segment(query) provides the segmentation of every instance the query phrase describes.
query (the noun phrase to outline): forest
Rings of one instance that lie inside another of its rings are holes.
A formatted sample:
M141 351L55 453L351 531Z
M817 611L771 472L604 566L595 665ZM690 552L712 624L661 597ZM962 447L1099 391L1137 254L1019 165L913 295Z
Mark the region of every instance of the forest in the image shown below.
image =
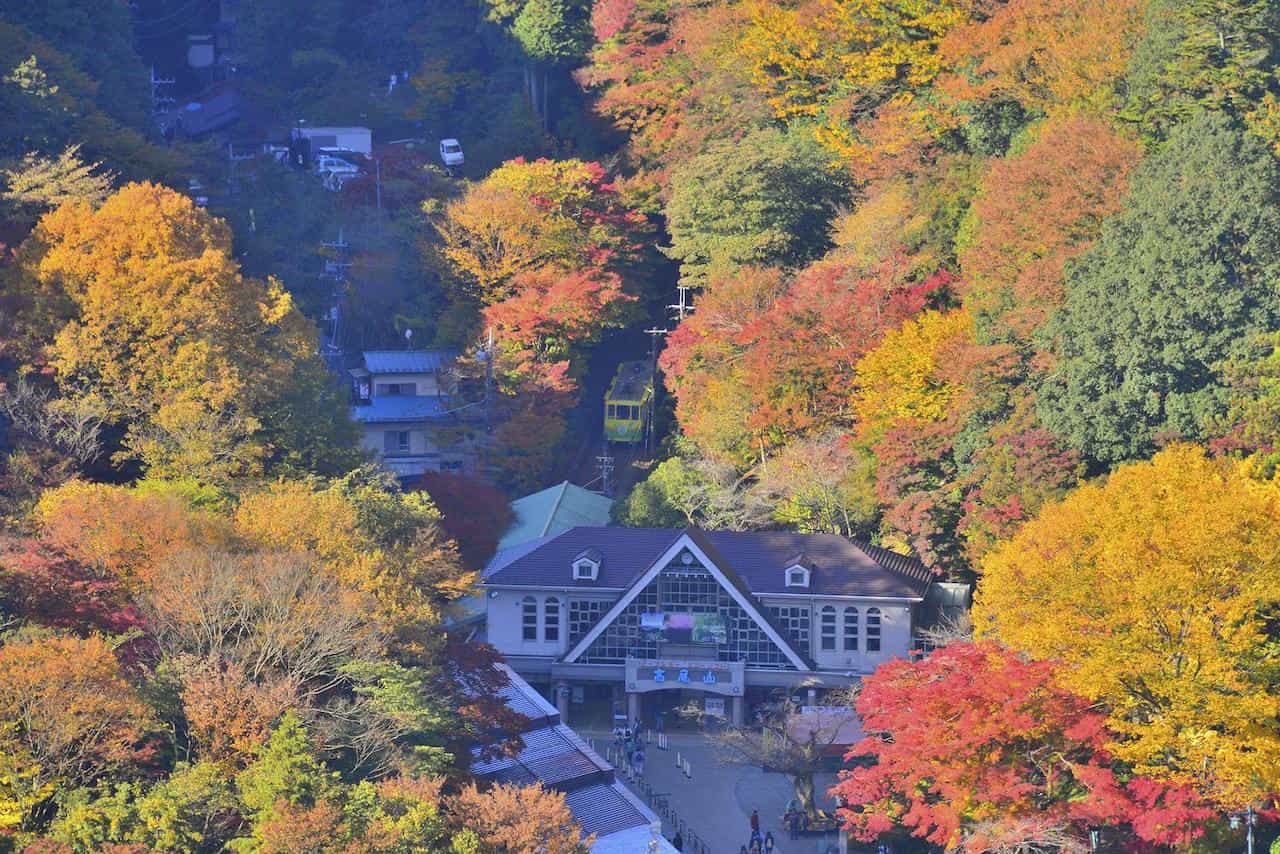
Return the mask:
M472 749L510 751L515 724L499 699L493 651L446 630L501 534L508 500L575 475L593 435L601 379L650 347L642 329L662 322L657 453L614 507L616 525L836 533L920 558L940 578L974 585L973 617L916 660L889 662L865 679L856 706L869 734L845 760L841 820L859 841L906 834L950 852L1084 852L1099 828L1119 850L1227 851L1239 840L1232 816L1280 819L1280 10L1268 0L276 0L238 4L228 74L242 107L230 134L174 135L158 120L168 85L190 98L209 82L188 70L158 83L157 68L182 67L186 35L213 28L220 4L182 0L0 2L0 852L586 851L562 796L539 788L478 787L466 772ZM317 347L339 305L347 350L425 346L458 350L462 384L494 386L486 470L400 484L360 450L346 396ZM368 125L379 145L377 170L332 190L274 158L235 153L299 126ZM351 247L342 292L319 276L337 242ZM443 169L432 148L444 136L464 141L466 166ZM679 291L693 306L667 315Z

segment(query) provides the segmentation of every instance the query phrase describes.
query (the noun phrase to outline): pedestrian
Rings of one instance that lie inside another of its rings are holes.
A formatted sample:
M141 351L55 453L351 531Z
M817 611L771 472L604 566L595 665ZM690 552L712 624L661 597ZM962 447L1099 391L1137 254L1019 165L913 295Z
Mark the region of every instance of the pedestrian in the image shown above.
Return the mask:
M799 812L793 810L788 815L787 824L791 840L798 840L800 837L800 824L801 820Z
M645 753L642 747L636 750L633 762L636 775L643 776L644 773Z
M678 829L671 841L674 848L679 852L683 851L684 840L682 835Z
M740 848L739 854L750 854L747 846L743 844Z
M655 713L655 727L657 732L660 733L664 732L664 713L660 710Z
M758 812L758 810L753 810L750 817L750 828L753 836L758 836L760 829L760 822Z
M761 843L759 837L753 837L750 843L749 850L749 854L761 854Z
M763 846L763 851L767 854L771 854L775 849L776 843L771 831L765 834Z

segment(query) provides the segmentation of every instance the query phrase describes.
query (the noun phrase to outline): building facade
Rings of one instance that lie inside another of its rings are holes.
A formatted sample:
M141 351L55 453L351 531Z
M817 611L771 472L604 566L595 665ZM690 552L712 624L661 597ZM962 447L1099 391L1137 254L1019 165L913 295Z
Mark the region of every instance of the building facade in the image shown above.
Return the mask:
M405 350L401 351L367 351L363 353L361 366L351 370L353 403L351 416L362 426L362 446L400 477L414 477L429 471L461 471L470 467L470 426L458 415L450 394L449 370L457 354L446 351Z
M833 535L783 532L722 532L604 527L578 527L498 552L484 572L488 640L519 674L554 695L563 718L570 718L573 704L604 698L630 718L647 720L691 700L740 724L748 707L780 691L807 690L811 697L824 689L849 686L887 659L909 655L922 602L932 583L932 574L917 560Z

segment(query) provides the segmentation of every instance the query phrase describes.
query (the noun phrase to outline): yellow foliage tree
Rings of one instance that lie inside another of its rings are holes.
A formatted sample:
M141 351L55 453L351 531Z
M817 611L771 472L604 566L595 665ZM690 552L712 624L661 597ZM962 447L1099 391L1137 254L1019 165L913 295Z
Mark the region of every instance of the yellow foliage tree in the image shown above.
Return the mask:
M750 72L751 80L778 117L787 121L804 118L817 120L815 131L818 139L843 158L858 156L862 151L853 128L884 104L910 105L915 92L931 83L943 68L937 47L947 32L971 19L973 3L962 0L906 0L900 3L883 0L811 0L794 5L752 0L747 5L752 20L737 47Z
M1274 534L1280 524L1280 494L1275 483L1253 482L1236 462L1209 459L1197 446L1170 446L1149 461L1130 464L1046 507L1014 537L986 557L973 617L979 636L993 636L1036 657L1062 660L1062 678L1071 690L1106 703L1118 740L1113 752L1140 773L1163 779L1194 781L1223 806L1234 808L1280 790L1280 694L1276 690L1280 661L1273 627L1280 601L1280 555Z
M962 387L943 370L949 363L948 354L972 340L972 323L967 313L960 311L946 313L927 311L885 335L882 341L859 361L856 368L855 408L862 436L875 438L896 421L904 419L930 422L945 419L951 403Z
M98 400L109 417L127 428L120 460L139 459L153 476L194 477L210 482L261 471L269 457L286 456L292 445L311 443L325 420L340 423L337 404L315 350L315 332L277 281L260 282L243 276L233 255L230 229L179 193L154 184L130 184L95 209L84 203L69 204L43 217L23 251L20 286L44 293L35 304L62 306L64 315L50 318L48 357L65 392Z

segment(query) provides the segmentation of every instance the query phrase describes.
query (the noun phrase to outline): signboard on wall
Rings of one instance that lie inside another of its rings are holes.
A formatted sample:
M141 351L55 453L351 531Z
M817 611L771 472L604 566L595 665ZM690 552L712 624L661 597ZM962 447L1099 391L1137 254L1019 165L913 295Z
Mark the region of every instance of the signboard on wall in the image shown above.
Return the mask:
M664 640L675 643L712 644L722 644L727 642L727 629L723 617L717 613L663 612L649 612L640 615L640 628L645 632L661 633Z
M724 698L720 697L708 697L704 699L704 712L708 715L724 718L727 715L725 710L726 704Z
M625 665L625 678L626 690L630 692L644 692L668 689L690 689L730 696L742 696L745 679L745 662L723 662L703 660L649 659L627 658Z

